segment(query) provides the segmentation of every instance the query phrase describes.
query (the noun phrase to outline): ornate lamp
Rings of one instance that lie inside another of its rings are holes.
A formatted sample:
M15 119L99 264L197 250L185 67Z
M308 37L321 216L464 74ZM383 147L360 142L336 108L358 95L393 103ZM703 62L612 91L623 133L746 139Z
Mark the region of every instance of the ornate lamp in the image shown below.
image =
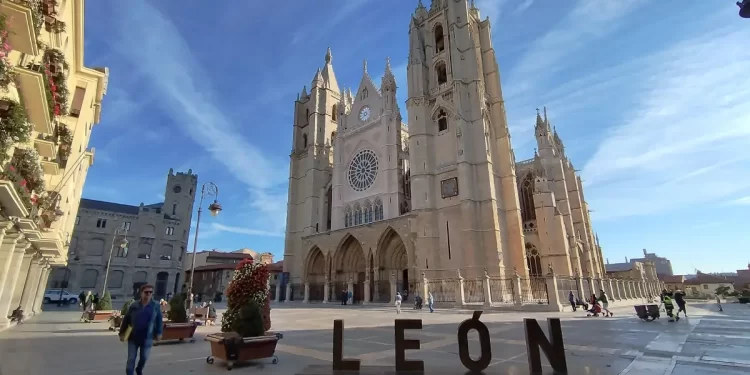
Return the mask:
M215 201L213 203L209 205L208 210L209 208L210 214L214 217L215 217L222 211L222 207L221 204L219 204L217 200L213 200Z

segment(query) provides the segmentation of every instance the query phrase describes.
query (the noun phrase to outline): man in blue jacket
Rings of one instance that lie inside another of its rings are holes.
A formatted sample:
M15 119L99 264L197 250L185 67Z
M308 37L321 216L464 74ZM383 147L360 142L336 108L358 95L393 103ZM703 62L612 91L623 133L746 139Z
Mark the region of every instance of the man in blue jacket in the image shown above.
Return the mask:
M131 304L124 318L120 328L120 335L124 335L128 327L133 327L127 339L128 345L128 353L126 371L126 375L132 375L136 374L141 375L149 355L154 339L160 340L163 332L163 317L158 303L152 300L153 287L147 284L140 287L140 300ZM140 353L138 365L134 364L139 351Z

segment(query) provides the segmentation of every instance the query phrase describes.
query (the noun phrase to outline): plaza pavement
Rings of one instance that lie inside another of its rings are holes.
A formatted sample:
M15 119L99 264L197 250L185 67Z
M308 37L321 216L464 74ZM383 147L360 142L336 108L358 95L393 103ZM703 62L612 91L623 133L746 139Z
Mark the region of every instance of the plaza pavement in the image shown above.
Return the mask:
M750 305L726 304L722 314L712 305L688 305L690 318L669 324L665 318L649 323L640 321L634 315L632 307L615 307L613 318L585 318L583 313L514 313L486 312L480 319L490 327L493 361L485 374L528 374L522 321L524 317L537 318L546 333L546 317L561 316L569 374L630 374L729 375L750 373ZM277 349L279 363L274 365L268 360L261 360L244 367L236 367L231 373L295 374L310 364L331 365L333 319L344 319L344 358L360 358L363 365L394 365L393 321L397 316L391 306L291 305L277 304L272 311L273 330L285 333ZM123 374L126 349L114 333L107 330L107 323L78 323L79 312L51 307L45 313L0 334L0 375L27 375ZM426 373L455 374L465 373L458 357L456 331L460 322L471 317L471 310L440 310L433 313L405 309L399 318L423 318L423 331L407 331L406 337L421 339L421 351L407 351L407 359L425 360ZM212 366L205 362L210 346L201 337L219 330L219 326L198 327L196 343L164 344L153 348L145 373L165 375L226 373L226 369L218 359ZM470 351L475 359L480 354L476 333L470 335ZM546 374L552 369L545 365Z

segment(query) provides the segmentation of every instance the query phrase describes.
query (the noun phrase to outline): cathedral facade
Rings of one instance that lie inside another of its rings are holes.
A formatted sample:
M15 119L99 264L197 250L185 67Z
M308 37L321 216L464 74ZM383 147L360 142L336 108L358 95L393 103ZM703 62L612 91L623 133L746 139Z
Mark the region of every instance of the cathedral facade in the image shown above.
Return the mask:
M551 267L556 274L600 277L604 274L601 251L593 231L580 180L546 114L537 116L536 132L538 150L533 159L516 163L510 140L498 68L491 40L490 21L481 19L477 8L467 0L433 0L429 10L420 2L411 19L406 111L405 120L396 99L397 84L388 61L382 81L374 82L365 62L357 91L340 88L335 76L330 48L309 89L304 87L295 104L293 143L291 154L284 271L289 273L288 291L293 299L332 300L345 290L352 291L356 301L390 301L389 287L395 281L398 290L416 291L423 274L431 279L484 276L533 278L544 275Z

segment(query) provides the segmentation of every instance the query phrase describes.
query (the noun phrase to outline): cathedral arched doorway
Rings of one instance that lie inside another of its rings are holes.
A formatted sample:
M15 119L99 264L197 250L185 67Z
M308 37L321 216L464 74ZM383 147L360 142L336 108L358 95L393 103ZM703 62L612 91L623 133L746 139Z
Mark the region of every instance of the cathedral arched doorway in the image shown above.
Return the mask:
M309 301L323 301L326 276L325 256L318 246L312 248L307 258L305 274L306 276L306 281L309 286L309 295L308 297Z
M409 282L410 278L408 266L408 258L406 248L403 241L396 231L389 227L382 235L377 247L378 265L378 280L375 286L374 300L381 302L390 302L391 295L390 290L390 281L395 275L396 286L398 292L408 291L409 295L413 292Z
M343 291L348 290L350 280L353 284L353 301L359 303L364 299L364 288L366 265L366 261L363 250L359 241L353 235L347 235L338 248L335 253L333 259L334 274L332 278L332 291L335 292L332 296L339 297Z

